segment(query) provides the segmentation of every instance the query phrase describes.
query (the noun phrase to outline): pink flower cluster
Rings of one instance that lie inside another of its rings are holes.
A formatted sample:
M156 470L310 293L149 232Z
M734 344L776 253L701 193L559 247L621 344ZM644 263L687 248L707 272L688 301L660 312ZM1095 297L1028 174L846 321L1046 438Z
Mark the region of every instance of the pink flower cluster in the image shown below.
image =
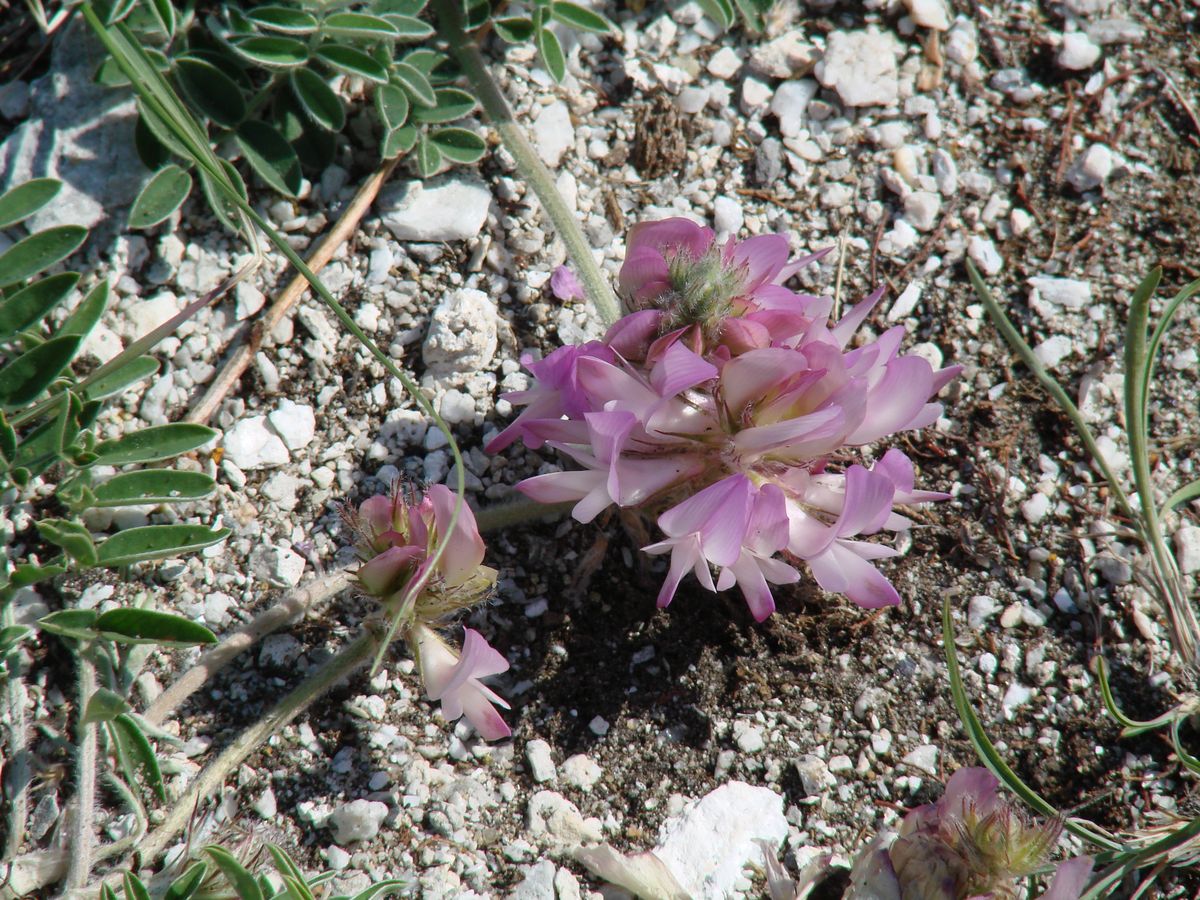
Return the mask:
M790 262L787 239L777 234L718 245L712 231L681 218L636 225L618 281L632 312L613 325L602 341L560 348L541 361L522 360L537 381L530 390L506 395L524 410L487 448L496 452L520 438L530 449L550 445L573 459L579 468L530 478L517 488L541 502L575 501L574 517L587 523L610 505L655 507L664 539L643 549L652 554L670 554L670 568L657 602L666 607L689 570L709 591L739 586L755 618L761 621L775 609L770 586L797 582L802 560L821 586L869 608L897 604L900 596L871 561L896 554L892 548L860 538L911 524L894 506L943 499L945 495L915 490L913 465L901 451L891 450L866 467L852 451L889 435L933 424L942 408L930 399L959 372L958 366L934 370L924 358L898 353L905 330L899 326L852 350L846 347L882 294L880 289L833 323L831 298L799 294L783 286L794 273L823 253Z
M458 498L446 485L434 485L419 499L396 488L390 495L370 497L346 517L357 538L356 548L362 563L354 575L365 592L380 599L391 615L398 616L415 655L429 699L440 702L446 719L452 721L464 715L486 740L500 739L511 732L493 705L509 708L506 702L478 680L508 670L508 661L476 631L466 628L461 656L445 643L429 625L456 611L469 607L487 595L495 581L496 571L482 565L485 547L471 510L464 503L454 524L450 525Z

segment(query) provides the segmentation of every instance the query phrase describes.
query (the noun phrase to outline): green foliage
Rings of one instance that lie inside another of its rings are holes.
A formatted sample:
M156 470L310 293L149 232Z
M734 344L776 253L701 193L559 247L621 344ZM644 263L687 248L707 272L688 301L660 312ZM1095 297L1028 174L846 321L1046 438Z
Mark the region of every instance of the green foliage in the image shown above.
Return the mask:
M578 30L599 34L608 34L615 31L615 27L607 18L593 10L568 0L535 0L530 16L506 16L494 19L491 23L499 36L509 43L520 43L533 41L544 65L556 82L561 82L566 76L566 59L561 43L549 26L554 22ZM470 28L479 26L473 19L474 10L481 5L469 4L467 10Z

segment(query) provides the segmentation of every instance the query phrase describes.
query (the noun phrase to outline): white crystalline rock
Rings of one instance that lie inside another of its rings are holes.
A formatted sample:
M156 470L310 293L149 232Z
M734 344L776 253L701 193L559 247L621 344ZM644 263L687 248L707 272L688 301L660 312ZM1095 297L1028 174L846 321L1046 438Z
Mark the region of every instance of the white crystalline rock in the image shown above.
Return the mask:
M1031 289L1029 300L1031 304L1040 301L1064 308L1077 310L1090 306L1092 301L1091 283L1073 279L1050 276L1036 276L1028 279Z
M806 78L782 83L775 91L771 101L770 110L779 120L780 134L785 138L798 136L805 126L808 104L815 98L820 88L815 80Z
M942 31L948 30L950 26L949 14L945 0L903 0L914 23L921 27Z
M571 122L569 109L563 101L557 101L541 108L533 123L532 129L535 146L543 162L551 168L557 168L568 149L574 146L575 138L574 128Z
M1043 341L1033 348L1034 356L1047 368L1053 368L1073 352L1073 344L1070 338L1064 335L1055 335Z
M735 198L725 195L716 197L713 204L715 230L721 235L736 235L743 225L744 217L741 205Z
M223 444L225 456L242 471L280 466L287 463L290 457L287 448L281 439L267 428L267 418L263 416L255 416L239 421L235 426L225 433Z
M783 814L783 797L768 789L732 780L686 808L683 813L663 823L660 844L653 853L667 866L681 886L696 900L723 900L732 894L746 864L761 862L763 851L760 841L775 849L787 838L788 824Z
M917 746L902 758L902 763L928 775L934 776L938 774L938 747L931 744Z
M377 835L388 810L387 805L381 802L358 799L337 808L329 816L328 823L333 830L333 837L336 843L340 845L371 839Z
M1065 69L1076 71L1088 69L1096 63L1101 54L1101 48L1094 43L1085 32L1071 32L1064 35L1057 57L1058 64Z
M725 80L732 78L741 69L742 63L740 55L730 47L724 47L713 55L709 61L707 67L708 72L715 77Z
M908 285L895 301L886 316L888 322L898 322L912 313L920 299L921 293L921 287L918 283L914 282Z
M914 227L921 231L931 231L936 225L941 204L939 195L931 191L923 191L919 190L910 192L904 199L904 206L905 216Z
M1178 563L1182 572L1186 574L1200 571L1200 527L1186 526L1179 529L1174 536Z
M836 90L844 103L849 106L886 106L897 102L899 92L897 58L902 52L902 47L892 33L869 29L864 31L836 32L830 33L824 58L816 67L816 75L823 85Z
M311 406L298 404L287 398L281 400L278 408L267 416L270 428L276 432L289 450L298 450L304 448L315 438L315 413Z
M1096 143L1090 146L1080 158L1072 165L1067 174L1067 180L1080 192L1090 190L1103 184L1109 177L1116 165L1116 161L1110 148L1103 144Z
M463 288L449 293L432 312L429 329L422 347L423 358L427 367L436 374L473 372L485 369L491 362L497 348L497 306L484 292L475 289Z
M427 181L409 181L384 190L377 202L381 220L398 241L436 242L467 239L478 235L486 220L491 198L490 190L477 178L462 176Z
M969 257L985 275L994 275L999 273L1003 267L1004 263L993 242L989 239L975 235L969 239L967 248Z

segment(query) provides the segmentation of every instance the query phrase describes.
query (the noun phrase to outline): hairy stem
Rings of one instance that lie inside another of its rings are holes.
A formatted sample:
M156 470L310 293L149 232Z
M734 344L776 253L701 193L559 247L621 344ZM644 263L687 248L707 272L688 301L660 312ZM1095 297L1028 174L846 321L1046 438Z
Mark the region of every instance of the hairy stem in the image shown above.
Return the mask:
M12 860L19 852L24 839L25 828L28 816L28 787L29 775L27 740L28 725L25 710L26 693L23 681L18 674L10 672L5 690L5 720L8 732L7 750L9 761L5 768L5 790L10 793L8 808L8 825L2 859Z
M186 826L197 806L211 795L240 764L269 737L289 722L315 700L369 661L379 646L379 638L369 627L274 706L259 720L244 731L201 771L183 796L176 800L164 821L141 842L138 849L143 860L149 862L156 858Z
M264 637L299 620L314 606L334 597L350 584L346 571L337 571L309 583L302 588L292 591L277 603L223 639L221 643L201 655L197 662L175 681L151 704L142 717L153 725L160 725L189 697L197 691L215 674Z
M78 654L79 672L77 716L77 751L76 755L77 783L71 841L71 856L66 879L67 892L84 887L91 869L93 846L97 756L97 742L95 725L84 721L88 702L96 689L95 667L85 651Z
M569 254L577 268L589 301L608 326L621 317L620 305L607 278L596 262L590 245L580 228L575 214L569 209L556 187L553 175L543 163L518 124L492 76L476 44L464 31L460 0L434 0L433 5L438 19L440 36L447 41L451 52L469 79L486 114L514 159L523 177L539 198L551 222L565 243Z
M510 527L544 519L559 517L574 505L574 501L550 504L542 503L522 497L507 502L491 505L477 511L475 517L478 529L482 533L503 530Z

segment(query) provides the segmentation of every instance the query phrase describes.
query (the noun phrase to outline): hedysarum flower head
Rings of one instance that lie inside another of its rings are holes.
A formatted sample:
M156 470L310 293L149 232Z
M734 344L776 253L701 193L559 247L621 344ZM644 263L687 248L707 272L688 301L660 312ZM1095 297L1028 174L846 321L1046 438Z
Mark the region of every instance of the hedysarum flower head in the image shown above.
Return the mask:
M396 485L390 495L373 496L345 516L356 538L356 550L362 564L354 574L362 590L386 603L408 603L416 620L433 621L452 611L472 605L482 599L494 584L496 571L483 565L484 545L471 510L464 502L451 528L457 497L446 485L434 485L420 498Z
M588 522L611 504L654 510L665 539L644 548L652 554L670 554L669 572L657 602L668 605L688 571L709 591L739 586L755 618L761 620L775 609L771 586L799 580L796 564L805 561L819 584L868 608L896 604L900 595L871 562L896 552L864 537L910 526L894 506L943 499L945 495L914 490L913 464L898 450L889 450L871 464L860 448L893 434L931 425L943 409L932 397L958 373L958 367L935 369L923 358L899 353L904 331L898 327L851 349L850 340L883 294L877 291L832 323L832 299L793 292L784 283L822 252L791 262L786 238L770 234L718 245L712 231L683 218L635 225L618 281L632 311L610 328L603 341L560 349L528 367L537 382L529 390L505 396L525 409L488 447L494 452L519 438L533 450L548 444L574 461L580 468L536 476L517 487L541 502L577 501L574 517Z

